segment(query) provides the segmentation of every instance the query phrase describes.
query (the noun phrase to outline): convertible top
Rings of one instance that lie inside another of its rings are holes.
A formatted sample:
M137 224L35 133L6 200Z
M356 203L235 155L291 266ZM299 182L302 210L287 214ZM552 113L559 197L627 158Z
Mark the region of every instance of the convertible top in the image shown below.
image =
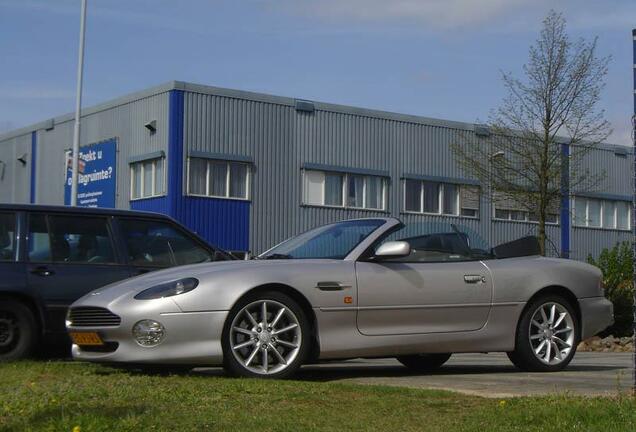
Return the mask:
M513 241L507 242L492 248L492 253L494 257L498 259L518 257L540 255L540 247L538 239L536 236L526 236Z

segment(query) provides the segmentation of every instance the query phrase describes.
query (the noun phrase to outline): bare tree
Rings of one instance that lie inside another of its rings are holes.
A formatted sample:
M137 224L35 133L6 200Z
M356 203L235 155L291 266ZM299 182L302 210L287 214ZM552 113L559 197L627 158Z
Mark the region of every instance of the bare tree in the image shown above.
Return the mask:
M567 190L580 192L594 190L604 178L605 173L592 171L583 164L585 157L611 134L611 128L598 105L610 57L597 57L597 38L589 42L582 39L573 42L566 33L566 21L560 13L551 11L543 22L543 27L535 44L530 48L528 63L523 67L524 75L523 80L515 78L509 73L503 73L502 78L507 94L500 107L491 114L488 126L492 135L489 140L471 139L453 145L454 158L467 174L476 178L492 192L487 195L490 201L505 200L526 211L538 222L538 234L542 255L546 252L546 218L551 217Z

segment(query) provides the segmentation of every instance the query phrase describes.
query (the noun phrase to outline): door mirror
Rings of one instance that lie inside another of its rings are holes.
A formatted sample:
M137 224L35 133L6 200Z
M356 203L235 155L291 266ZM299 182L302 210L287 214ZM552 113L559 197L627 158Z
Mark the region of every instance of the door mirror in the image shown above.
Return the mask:
M386 258L394 258L405 257L409 255L411 251L411 248L409 243L405 241L390 241L383 244L379 247L375 253L375 257L379 259Z

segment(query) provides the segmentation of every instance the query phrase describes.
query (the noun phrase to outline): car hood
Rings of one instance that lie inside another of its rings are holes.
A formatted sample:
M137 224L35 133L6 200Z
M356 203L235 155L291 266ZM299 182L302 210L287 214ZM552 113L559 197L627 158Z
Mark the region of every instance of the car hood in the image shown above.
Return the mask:
M226 261L179 266L155 271L111 284L97 289L78 300L74 305L99 305L106 306L115 302L132 299L135 295L144 290L160 284L184 278L191 277L197 278L202 285L209 289L216 285L210 281L235 281L237 277L246 280L259 280L266 274L276 274L282 276L289 273L286 269L290 270L300 264L315 264L335 261L327 260L258 260L238 261ZM267 267L271 272L260 272ZM178 297L188 296L188 293Z

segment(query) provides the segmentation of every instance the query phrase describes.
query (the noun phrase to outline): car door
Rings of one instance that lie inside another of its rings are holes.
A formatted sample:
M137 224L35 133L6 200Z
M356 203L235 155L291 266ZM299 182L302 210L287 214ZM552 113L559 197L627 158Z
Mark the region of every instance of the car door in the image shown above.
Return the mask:
M49 329L56 332L65 330L65 317L68 306L84 295L100 287L129 277L128 269L117 255L114 245L108 216L77 214L47 214L34 212L28 215L27 228L27 280L29 285L39 296L44 306Z
M216 252L202 244L195 238L187 233L175 223L167 220L119 217L117 221L120 233L124 241L131 275L136 275L159 269L180 265L193 264L228 259L226 255L221 252Z
M411 252L408 256L384 261L360 261L355 264L358 284L358 308L357 323L360 332L367 335L389 335L458 332L478 330L486 324L491 306L492 281L487 267L464 251L457 236L449 242L448 232L403 239L411 244Z

